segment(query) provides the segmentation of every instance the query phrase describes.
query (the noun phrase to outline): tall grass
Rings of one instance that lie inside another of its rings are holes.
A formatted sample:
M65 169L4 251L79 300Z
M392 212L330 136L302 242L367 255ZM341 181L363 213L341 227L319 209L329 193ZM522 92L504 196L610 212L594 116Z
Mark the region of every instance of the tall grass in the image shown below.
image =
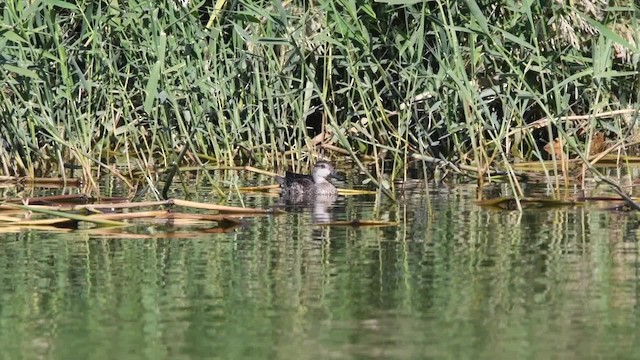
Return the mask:
M416 3L349 0L308 2L294 1L183 2L58 0L28 1L6 0L0 6L0 129L2 136L0 155L4 175L36 175L64 173L68 163L81 165L87 179L107 171L129 179L139 171L148 176L178 160L223 165L249 164L263 167L306 166L317 156L330 156L336 149L355 159L370 155L376 160L373 167L357 162L380 186L392 186L413 159L441 159L475 168L479 177L496 168L513 174L512 164L517 160L553 158L541 146L560 137L572 153L588 157L594 132L601 131L621 149L635 138L630 136L637 116L640 82L638 74L640 29L638 6L626 1L531 2L433 1ZM587 123L564 120L573 115L587 115ZM608 118L598 114L620 109L629 111ZM526 128L527 124L543 118L543 127ZM183 160L176 157L185 146L189 151Z

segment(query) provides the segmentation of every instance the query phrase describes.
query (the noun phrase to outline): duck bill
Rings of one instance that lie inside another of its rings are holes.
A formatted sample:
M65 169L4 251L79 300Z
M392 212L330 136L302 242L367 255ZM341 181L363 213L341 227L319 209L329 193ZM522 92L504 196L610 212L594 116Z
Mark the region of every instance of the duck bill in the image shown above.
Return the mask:
M340 172L332 172L329 176L329 178L331 178L335 179L339 181L345 181L346 179L344 173Z

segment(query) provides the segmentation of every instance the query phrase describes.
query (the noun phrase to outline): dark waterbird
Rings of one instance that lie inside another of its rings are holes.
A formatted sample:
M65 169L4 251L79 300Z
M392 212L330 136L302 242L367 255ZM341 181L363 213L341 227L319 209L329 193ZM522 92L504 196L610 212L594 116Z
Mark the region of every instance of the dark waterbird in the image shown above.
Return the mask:
M327 200L336 198L338 193L336 187L327 180L331 178L340 179L343 177L337 174L332 164L326 161L318 161L315 165L310 175L304 174L300 174L287 171L284 177L280 176L276 176L276 182L281 186L283 198L290 202L319 201Z

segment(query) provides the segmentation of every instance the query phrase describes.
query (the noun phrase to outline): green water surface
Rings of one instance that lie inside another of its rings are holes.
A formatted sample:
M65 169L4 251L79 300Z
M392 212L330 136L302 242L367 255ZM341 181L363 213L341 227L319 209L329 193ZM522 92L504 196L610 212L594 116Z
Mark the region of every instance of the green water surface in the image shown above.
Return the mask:
M432 218L428 214L428 198L422 193L407 194L397 205L373 196L348 197L329 209L291 209L287 215L250 219L247 226L227 234L208 234L170 226L140 226L110 236L85 230L66 233L30 231L0 235L0 359L13 359L471 359L640 359L638 238L638 216L580 207L526 210L522 213L482 209L473 203L474 188L435 189L431 194ZM358 219L397 220L398 226L377 228L323 227L313 225L314 221ZM245 199L248 206L271 206L277 199L258 195Z

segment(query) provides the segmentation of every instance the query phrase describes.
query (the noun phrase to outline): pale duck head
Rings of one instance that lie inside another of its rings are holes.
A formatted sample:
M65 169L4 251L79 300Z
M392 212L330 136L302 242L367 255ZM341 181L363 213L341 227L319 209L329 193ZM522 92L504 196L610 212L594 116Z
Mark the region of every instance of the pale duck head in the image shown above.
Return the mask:
M313 181L317 184L327 182L327 178L331 177L335 177L335 171L333 167L329 162L325 161L318 161L315 165L312 171L312 175Z

